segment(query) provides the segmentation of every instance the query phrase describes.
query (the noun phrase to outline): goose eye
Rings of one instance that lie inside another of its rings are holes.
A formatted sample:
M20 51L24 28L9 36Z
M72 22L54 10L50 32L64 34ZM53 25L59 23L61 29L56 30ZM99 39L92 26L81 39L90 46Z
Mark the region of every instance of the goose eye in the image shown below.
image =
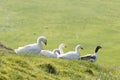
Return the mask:
M47 45L47 42L45 42L45 45Z
M81 49L85 49L83 48L81 47Z

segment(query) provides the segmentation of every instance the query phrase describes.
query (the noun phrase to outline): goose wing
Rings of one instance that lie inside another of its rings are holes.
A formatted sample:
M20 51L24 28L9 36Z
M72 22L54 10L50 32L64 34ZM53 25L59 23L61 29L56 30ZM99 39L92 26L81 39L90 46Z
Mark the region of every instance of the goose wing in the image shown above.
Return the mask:
M29 45L25 45L27 46L20 47L17 49L15 49L15 52L18 53L38 53L40 51L40 47L39 47L35 44L31 44ZM38 50L39 50L39 51L38 52Z
M89 55L81 56L81 60L88 60L92 58L93 58L95 57L91 54L87 54Z
M58 58L65 59L78 59L79 57L79 55L77 54L74 53L76 52L67 52L69 53L62 54L58 56Z

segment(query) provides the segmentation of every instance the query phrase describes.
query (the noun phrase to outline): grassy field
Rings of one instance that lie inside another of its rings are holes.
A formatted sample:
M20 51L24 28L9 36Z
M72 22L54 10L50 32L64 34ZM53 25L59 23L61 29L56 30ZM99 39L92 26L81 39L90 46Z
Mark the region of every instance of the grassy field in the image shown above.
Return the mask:
M71 80L75 79L76 80L83 79L90 80L88 79L93 80L92 78L100 80L113 80L113 78L115 78L119 80L120 78L118 78L120 70L120 56L119 52L120 47L119 42L120 44L120 9L119 11L120 1L118 0L63 0L28 0L30 1L24 0L0 0L0 41L1 43L14 49L20 46L21 46L28 44L35 43L37 38L42 35L46 36L48 40L48 45L43 47L46 49L52 50L55 48L57 48L60 43L66 43L68 47L64 49L65 52L69 51L74 50L74 48L77 44L81 44L84 48L83 52L82 50L80 55L84 55L88 53L93 53L95 48L97 45L101 45L103 47L99 52L99 57L97 61L98 62L93 63L74 61L59 60L53 59L48 58L36 55L21 55L9 54L9 52L1 50L0 53L1 53L0 64L0 75L1 73L0 79L3 80L9 80L10 77L12 79L10 80L27 79L34 80L39 79L64 80L68 79ZM46 69L42 69L41 65L45 66L47 65L49 64L55 67L57 71L57 73L53 74L46 73ZM71 67L68 66L70 65ZM10 76L13 75L15 76Z
M120 73L118 68L110 68L107 66L103 66L99 64L95 63L89 63L84 61L72 60L71 61L65 60L59 60L36 55L19 55L11 54L13 55L4 54L0 55L3 58L0 58L0 79L3 80L67 80L65 79L72 80L114 80L112 79L118 80L120 79L119 75Z

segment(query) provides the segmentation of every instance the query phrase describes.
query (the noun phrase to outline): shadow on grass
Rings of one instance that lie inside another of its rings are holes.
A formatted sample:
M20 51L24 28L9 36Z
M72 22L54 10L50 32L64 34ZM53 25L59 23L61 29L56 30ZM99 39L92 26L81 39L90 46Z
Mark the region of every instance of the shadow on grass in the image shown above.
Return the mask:
M56 69L53 65L49 64L43 64L38 66L47 72L51 74L56 74L57 73Z

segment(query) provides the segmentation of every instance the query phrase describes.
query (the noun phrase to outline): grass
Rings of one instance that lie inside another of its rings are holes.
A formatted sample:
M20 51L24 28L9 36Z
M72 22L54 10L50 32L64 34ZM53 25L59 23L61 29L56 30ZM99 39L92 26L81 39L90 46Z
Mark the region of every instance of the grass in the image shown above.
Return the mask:
M86 0L49 0L30 0L28 1L24 0L20 1L12 0L13 1L8 0L0 1L0 42L7 46L14 49L20 46L27 45L25 44L35 43L37 38L42 35L46 36L48 40L48 45L44 47L43 45L44 49L54 50L52 49L57 48L60 43L66 43L68 47L63 50L66 52L72 50L74 50L74 47L78 44L84 45L83 46L85 51L81 51L81 55L84 55L88 53L93 53L95 48L97 45L101 45L103 47L99 52L99 57L97 61L98 62L93 63L73 61L71 61L51 59L45 57L41 57L37 55L21 55L9 54L7 53L12 53L11 52L1 49L0 48L1 57L0 59L6 63L1 63L2 69L1 67L0 75L1 73L0 78L3 80L8 80L9 78L13 80L20 79L35 79L35 80L40 78L43 79L64 79L62 80L70 79L68 80L77 79L92 79L92 78L100 80L111 80L109 79L113 80L113 78L120 79L119 77L115 77L119 75L119 65L120 67L119 53L120 45L119 47L120 39L119 41L120 31L120 22L119 24L120 18L120 12L119 8L120 2L119 0L90 0L92 1ZM47 73L47 69L42 69L42 66L48 66L52 65L52 68L55 68L56 72L56 73L51 75L50 73ZM90 67L91 64L94 67ZM97 69L93 69L97 67L99 67ZM46 76L44 76L40 74L44 74ZM72 66L71 67L67 66L68 65ZM40 63L36 63L39 62L40 60ZM72 65L69 64L74 64ZM76 65L75 67L73 66ZM25 76L22 75L24 74Z
M60 79L65 80L67 79L72 80L74 79L79 80L104 80L102 79L107 80L119 79L119 75L115 75L119 73L119 71L114 69L113 69L103 66L100 65L95 63L91 63L83 61L73 60L69 61L67 60L63 60L48 58L39 55L27 54L23 55L9 54L1 54L2 58L0 60L1 61L0 66L1 67L0 72L1 74L0 79L3 80L8 80L9 78L13 80L23 80L27 79L27 80L31 79L34 80L38 79L42 79L55 80L53 79L62 80ZM47 60L49 61L46 61Z

